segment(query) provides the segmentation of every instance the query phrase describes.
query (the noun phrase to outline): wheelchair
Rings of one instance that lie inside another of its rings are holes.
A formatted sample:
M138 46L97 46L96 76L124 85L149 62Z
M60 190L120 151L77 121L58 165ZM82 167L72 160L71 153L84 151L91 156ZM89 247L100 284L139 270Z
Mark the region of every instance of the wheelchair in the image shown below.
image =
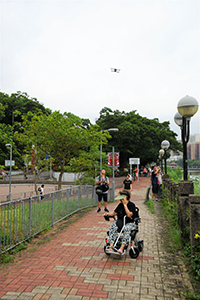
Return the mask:
M138 225L140 222L141 224L141 219L138 214L139 210L136 206L136 213L137 217L133 219L133 223L135 224L135 229L130 232L128 245L127 243L122 254L118 253L117 250L121 247L123 235L124 230L126 222L126 216L124 216L123 221L123 225L121 229L122 230L118 229L118 236L116 239L112 248L110 248L110 244L108 242L106 237L105 242L104 251L106 255L110 255L110 254L122 256L125 255L130 244L129 254L132 259L138 258L139 254L139 253L143 251L144 244L143 240L138 240L137 238L139 230ZM112 218L117 219L114 217L110 217L106 215L105 217L104 215L105 220L108 221ZM109 235L109 230L107 233L108 237Z

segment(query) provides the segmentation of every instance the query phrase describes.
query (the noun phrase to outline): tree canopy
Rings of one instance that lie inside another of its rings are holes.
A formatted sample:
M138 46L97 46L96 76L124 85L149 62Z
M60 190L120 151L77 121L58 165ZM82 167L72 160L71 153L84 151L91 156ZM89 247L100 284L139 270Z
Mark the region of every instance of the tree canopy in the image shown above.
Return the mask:
M27 114L30 111L34 113L38 113L40 111L45 114L49 115L51 113L51 109L45 108L43 104L39 103L39 101L35 98L30 98L30 97L27 93L18 91L19 92L13 93L10 95L0 92L0 119L1 123L8 124L12 126L14 126L14 122L22 122L22 116ZM1 106L3 106L4 111L2 113Z
M169 123L168 121L160 123L158 119L149 119L145 117L140 116L136 111L132 111L127 113L123 111L116 110L112 111L110 108L104 107L100 112L100 116L96 122L99 126L101 130L112 128L118 128L120 131L111 133L112 137L109 142L107 146L104 147L104 151L110 151L112 146L114 146L116 152L120 152L120 167L127 167L129 162L129 158L140 158L141 165L146 165L147 163L156 162L158 157L159 151L161 147L161 142L166 139L170 142L170 149L175 150L181 150L181 145L176 139L177 134L170 130Z
M6 143L11 143L13 147L13 158L18 166L23 166L23 159L21 154L23 153L23 148L18 142L15 138L14 132L19 130L21 123L23 119L23 116L27 115L29 111L34 112L32 113L38 114L41 112L47 115L51 113L50 109L44 107L44 105L40 103L36 98L30 98L28 94L19 91L10 95L0 92L0 145L1 149L0 160L0 164L4 165L4 161L9 158L9 150L5 146Z
M26 150L29 154L34 144L35 156L40 158L44 158L46 154L50 155L56 164L60 165L61 171L59 178L59 184L58 188L61 188L61 180L67 164L70 168L71 159L80 160L79 156L81 152L81 158L93 149L101 143L102 135L97 125L92 125L86 129L82 124L82 120L78 117L70 113L61 114L58 110L49 115L42 114L38 115L29 112L27 116L25 116L20 132L16 133L16 135L19 141L24 144ZM79 172L85 171L79 164ZM103 141L105 144L106 138L104 135ZM88 162L88 168L92 164ZM73 166L76 164L72 161ZM86 156L84 158L86 161Z
M141 116L135 111L126 112L112 109L105 107L100 111L100 115L96 122L96 125L92 125L89 119L82 119L71 113L66 113L62 114L58 111L53 112L49 109L44 107L36 98L32 98L26 93L19 91L10 95L0 92L0 145L1 149L0 160L0 164L4 164L4 160L9 158L9 150L5 146L6 143L12 143L13 147L13 159L19 167L23 166L23 159L25 154L30 155L33 144L37 154L37 160L42 161L46 155L50 154L52 159L61 167L61 178L64 171L66 170L80 173L92 178L99 172L100 146L102 142L103 148L103 167L107 167L107 158L106 153L112 151L112 146L114 146L116 152L120 152L120 168L128 167L129 162L129 158L136 157L140 159L142 165L149 163L156 162L162 141L166 138L170 143L170 149L175 150L181 150L182 146L176 139L177 134L170 130L168 121L160 123L158 119L150 119ZM120 131L108 133L107 129L117 127Z

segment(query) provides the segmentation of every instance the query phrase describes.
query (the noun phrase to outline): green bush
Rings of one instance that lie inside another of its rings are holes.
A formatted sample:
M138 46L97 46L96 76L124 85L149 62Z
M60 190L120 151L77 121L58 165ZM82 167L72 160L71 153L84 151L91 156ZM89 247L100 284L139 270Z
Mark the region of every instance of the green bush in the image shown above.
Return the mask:
M162 198L160 202L164 213L168 221L170 226L170 230L168 232L169 237L172 242L173 249L176 250L181 250L182 248L181 236L181 232L178 221L178 216L177 203L175 202L171 202L167 196L165 189L163 189L163 193Z
M171 225L172 231L170 229L170 233L173 237L174 245L177 245L177 249L181 249L181 233L178 224L177 206L176 202L170 202L166 195L165 190L163 194L163 198L161 201L163 209L168 220ZM199 244L194 247L195 252L194 255L191 255L190 241L189 239L184 241L185 246L184 247L184 253L185 257L189 260L189 264L191 273L195 281L199 286L200 276L200 230L194 237L199 240ZM183 179L182 172L181 168L175 168L169 170L168 174L170 179L176 182ZM200 194L200 182L199 177L194 177L189 180L192 180L194 184L194 194ZM190 294L186 292L185 295L189 299L196 299L200 300L200 296L198 293ZM189 235L190 228L185 228Z
M179 167L175 167L177 168L168 168L168 174L170 179L177 183L181 180L183 179L183 169Z

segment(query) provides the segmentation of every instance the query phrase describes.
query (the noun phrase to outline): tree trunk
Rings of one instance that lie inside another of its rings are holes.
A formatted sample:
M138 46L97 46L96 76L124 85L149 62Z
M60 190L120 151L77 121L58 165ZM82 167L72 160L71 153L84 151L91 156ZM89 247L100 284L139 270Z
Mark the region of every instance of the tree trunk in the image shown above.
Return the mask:
M60 174L59 175L58 185L58 189L59 191L62 187L62 175L64 174L64 170L61 170Z
M38 171L36 174L36 171L34 171L34 183L36 195L38 195L37 183L39 176L41 172Z

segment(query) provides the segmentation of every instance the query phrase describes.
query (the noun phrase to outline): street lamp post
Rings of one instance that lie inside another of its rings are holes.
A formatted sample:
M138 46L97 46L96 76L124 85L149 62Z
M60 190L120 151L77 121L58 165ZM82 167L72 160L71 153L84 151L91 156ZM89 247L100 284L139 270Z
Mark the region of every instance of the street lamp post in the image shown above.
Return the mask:
M164 154L165 153L163 149L160 149L159 152L160 157L161 161L161 169L163 169L163 163L162 158Z
M114 171L115 163L114 156L115 152L114 151L114 145L112 148L112 161L113 177L113 181L112 185L113 191L113 203L115 199L115 182ZM100 172L102 169L102 141L101 139L100 150ZM120 130L117 128L111 128L107 129L108 132L117 132ZM103 132L106 130L102 130L100 130Z
M112 173L113 177L113 181L112 185L113 191L113 203L115 200L115 176L114 172L115 162L115 158L114 153L115 155L114 145L112 148L112 163L113 175Z
M12 164L12 144L7 144L4 146L9 147L10 147L10 169L9 184L9 201L11 201L11 178Z
M199 104L198 106L198 101L193 97L187 95L179 100L177 107L178 113L176 113L174 119L176 124L181 127L181 132L183 148L183 162L184 180L188 180L187 161L187 144L189 140L189 131L190 119L198 110Z
M115 173L114 175L115 161L115 154L114 145L112 148L112 161L113 177L112 187L113 191L113 203L115 200L115 175L114 177ZM115 132L119 131L119 129L117 128L112 128L108 129L109 133L110 131Z
M102 140L101 138L100 151L100 173L102 169Z
M166 152L170 145L169 141L165 140L163 140L161 144L161 148L164 150L164 154L165 168L165 174L167 174L167 170L166 157Z

